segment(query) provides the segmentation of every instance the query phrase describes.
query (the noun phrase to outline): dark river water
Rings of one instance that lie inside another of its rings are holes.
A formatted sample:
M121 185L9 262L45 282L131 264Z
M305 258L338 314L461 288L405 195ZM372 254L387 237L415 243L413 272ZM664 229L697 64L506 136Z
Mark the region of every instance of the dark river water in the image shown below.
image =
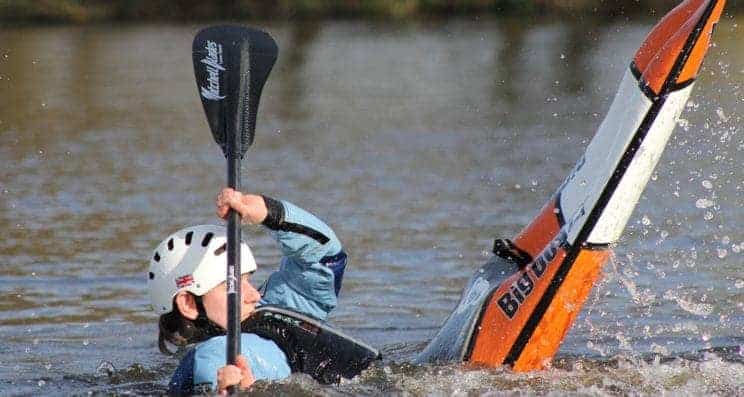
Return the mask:
M511 237L527 224L573 166L604 116L622 75L654 20L521 20L476 18L402 23L352 21L264 24L280 45L280 58L264 91L255 143L243 163L243 187L295 202L319 215L335 229L351 256L339 305L330 318L332 324L382 349L386 361L357 378L337 386L322 386L303 376L254 388L259 394L345 395L349 394L464 395L500 393L660 394L744 394L744 147L744 18L724 16L688 106L621 240L550 370L524 374L456 365L415 367L409 363L453 308L467 279L488 256L494 237ZM79 27L0 27L0 359L0 395L97 394L161 394L178 360L158 353L156 315L150 311L145 281L150 252L164 236L188 224L217 223L212 200L225 181L224 159L209 132L193 80L190 48L197 25L144 24ZM244 230L259 263L258 283L275 269L281 255L264 230L248 227Z

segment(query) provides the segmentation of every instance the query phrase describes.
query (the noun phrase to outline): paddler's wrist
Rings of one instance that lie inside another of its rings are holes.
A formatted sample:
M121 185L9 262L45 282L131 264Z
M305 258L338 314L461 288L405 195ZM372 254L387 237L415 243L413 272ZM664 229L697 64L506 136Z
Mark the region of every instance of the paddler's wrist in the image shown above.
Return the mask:
M243 194L240 201L239 208L234 208L241 214L243 223L256 224L261 224L266 219L268 212L266 204L262 196L253 194Z

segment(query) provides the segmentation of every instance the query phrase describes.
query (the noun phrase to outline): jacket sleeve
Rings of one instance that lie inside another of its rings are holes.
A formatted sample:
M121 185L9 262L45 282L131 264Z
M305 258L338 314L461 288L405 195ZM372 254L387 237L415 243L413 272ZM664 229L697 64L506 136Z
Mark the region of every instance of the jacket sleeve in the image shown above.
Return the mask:
M340 242L331 228L315 216L289 202L277 200L264 196L268 212L263 224L279 244L283 255L279 269L271 275L264 286L262 304L271 304L288 308L322 320L326 319L329 312L336 306L337 296L346 262L346 256Z

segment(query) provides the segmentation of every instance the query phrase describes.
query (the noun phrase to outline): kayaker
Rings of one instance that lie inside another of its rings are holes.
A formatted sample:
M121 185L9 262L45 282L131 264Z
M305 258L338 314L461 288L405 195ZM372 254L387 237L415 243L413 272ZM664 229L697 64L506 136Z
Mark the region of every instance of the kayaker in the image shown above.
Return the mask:
M226 320L226 227L213 225L200 225L182 229L161 242L151 257L148 284L154 310L159 313L159 349L169 354L166 341L178 346L198 344L185 355L170 381L168 393L176 395L223 391L229 386L249 387L256 379L277 380L289 376L291 371L286 355L273 341L248 333L241 334L241 351L236 366L225 365ZM224 188L216 198L217 215L224 220L231 208L239 212L246 223L264 225L279 244L283 255L279 267L258 290L250 282L251 275L257 268L249 246L241 241L241 288L242 298L241 321L249 317L257 306L269 304L285 307L323 321L336 305L346 264L346 255L339 240L329 226L310 213L286 201Z

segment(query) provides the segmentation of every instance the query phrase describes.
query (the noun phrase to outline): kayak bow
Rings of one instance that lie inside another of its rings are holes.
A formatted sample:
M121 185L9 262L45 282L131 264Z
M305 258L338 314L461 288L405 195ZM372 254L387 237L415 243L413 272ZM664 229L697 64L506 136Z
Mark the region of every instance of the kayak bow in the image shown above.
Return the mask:
M483 366L511 365L516 372L541 369L552 359L584 303L604 264L610 256L612 244L617 242L658 161L690 94L724 5L722 0L687 0L671 11L654 27L636 53L622 80L608 113L588 147L571 172L533 221L511 241L497 240L494 249L495 256L478 271L468 284L457 306L438 333L418 358L418 362L464 361Z

